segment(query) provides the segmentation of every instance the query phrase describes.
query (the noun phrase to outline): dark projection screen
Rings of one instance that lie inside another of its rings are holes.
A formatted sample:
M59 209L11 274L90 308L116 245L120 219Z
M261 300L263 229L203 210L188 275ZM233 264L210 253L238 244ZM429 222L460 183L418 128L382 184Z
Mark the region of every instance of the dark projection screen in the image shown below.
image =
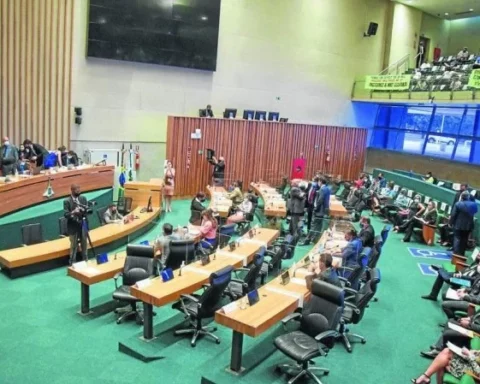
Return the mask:
M94 57L165 65L215 71L216 67L220 9L220 0L90 0L87 56Z

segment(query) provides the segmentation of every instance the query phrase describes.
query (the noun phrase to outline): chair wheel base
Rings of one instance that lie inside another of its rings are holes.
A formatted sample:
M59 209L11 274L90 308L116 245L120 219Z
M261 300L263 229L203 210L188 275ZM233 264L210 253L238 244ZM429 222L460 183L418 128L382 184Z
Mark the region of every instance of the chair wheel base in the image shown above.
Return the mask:
M364 338L362 341L361 339L361 344L366 344L366 340Z

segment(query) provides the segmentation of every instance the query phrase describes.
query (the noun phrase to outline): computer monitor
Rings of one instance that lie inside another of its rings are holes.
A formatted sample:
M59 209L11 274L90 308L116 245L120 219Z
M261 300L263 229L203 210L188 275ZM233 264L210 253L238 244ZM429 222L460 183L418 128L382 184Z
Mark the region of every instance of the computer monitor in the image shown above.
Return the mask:
M255 289L251 291L247 294L248 301L250 306L252 306L259 302L259 295L257 290Z
M252 120L254 119L255 111L253 110L244 110L243 115L243 119L248 120Z
M207 158L208 161L212 160L215 155L215 150L207 148L206 152Z
M277 112L269 112L268 115L268 121L275 121L275 122L279 121L279 113Z
M230 108L226 108L224 112L223 118L234 118L236 117L237 109Z
M199 117L207 117L207 114L206 109L199 109Z
M256 111L255 114L255 120L262 120L262 121L266 120L266 111Z
M280 122L287 123L288 122L288 118L280 118Z
M150 196L148 201L147 208L147 212L151 212L153 211L152 204L152 196Z

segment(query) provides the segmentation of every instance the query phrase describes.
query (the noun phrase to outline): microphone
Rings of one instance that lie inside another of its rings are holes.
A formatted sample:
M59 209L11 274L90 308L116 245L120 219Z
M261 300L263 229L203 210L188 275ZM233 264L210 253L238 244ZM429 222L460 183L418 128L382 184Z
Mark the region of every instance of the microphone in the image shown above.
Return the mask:
M106 165L106 160L104 159L94 164L94 166L99 166L101 165L106 166L107 164Z

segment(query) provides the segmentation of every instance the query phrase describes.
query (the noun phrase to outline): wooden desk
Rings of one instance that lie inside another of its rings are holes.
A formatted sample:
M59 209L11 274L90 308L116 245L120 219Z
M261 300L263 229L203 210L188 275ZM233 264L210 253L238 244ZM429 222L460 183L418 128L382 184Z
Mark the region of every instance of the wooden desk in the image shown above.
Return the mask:
M331 195L330 200L330 202L329 213L332 218L339 218L337 219L345 218L349 216L348 212L342 204L340 200L338 200L335 196Z
M260 195L264 202L264 213L266 217L286 217L287 214L286 203L281 194L278 193L276 189L271 187L267 184L263 183L252 183L251 185L256 194Z
M68 259L70 248L70 242L68 237L29 246L0 251L0 263L9 276L13 278L45 270L54 267L64 265ZM140 218L128 224L108 224L90 231L90 235L94 246L99 253L97 248L107 244L111 244L132 234L140 235L142 230L146 230L156 223L153 221L160 215L160 208L154 208L152 213L140 213L140 207L132 212Z
M209 207L215 211L217 211L220 217L224 218L228 217L228 214L232 205L232 201L224 196L227 192L224 187L214 186L207 186L207 192L210 198L210 202Z
M71 194L71 185L75 183L81 186L82 192L92 191L107 188L112 188L114 180L114 166L87 166L78 169L61 171L51 174L42 174L30 177L20 177L8 183L0 182L0 216L31 206L50 200L67 196ZM43 195L46 190L49 178L50 180L54 195L49 199Z
M216 322L232 329L232 345L230 370L236 373L242 373L243 336L247 335L251 337L256 337L275 325L281 320L289 314L294 312L299 306L299 303L309 299L310 293L306 286L305 276L309 273L306 268L302 268L305 264L305 258L308 256L311 260L318 255L317 247L326 243L328 239L328 235L325 231L321 238L317 243L304 258L296 263L289 269L291 278L290 282L286 285L282 285L280 276L276 278L260 288L258 291L260 300L253 307L248 306L248 302L245 297L236 301L237 305L237 309L226 314L222 308L216 312L215 317ZM334 238L341 238L341 233L338 233Z
M126 182L124 187L125 195L123 196L132 198L132 209L139 207L147 207L149 198L152 197L152 207L162 207L162 196L163 182L157 179L153 179L149 182L144 182L138 181Z
M250 262L261 246L260 241L269 244L278 237L279 232L275 230L261 228L252 240L256 240L257 242L244 241L232 252L228 251L228 246L211 256L211 262L205 266L202 266L200 261L190 264L183 269L180 277L180 270L174 271L174 279L165 283L158 277L152 280L150 285L142 289L131 287L131 294L143 302L144 306L144 327L143 338L149 340L153 338L153 306L161 306L180 299L180 294L190 294L201 288L203 284L208 283L210 274L220 269L230 265L234 267L241 267L245 261Z

